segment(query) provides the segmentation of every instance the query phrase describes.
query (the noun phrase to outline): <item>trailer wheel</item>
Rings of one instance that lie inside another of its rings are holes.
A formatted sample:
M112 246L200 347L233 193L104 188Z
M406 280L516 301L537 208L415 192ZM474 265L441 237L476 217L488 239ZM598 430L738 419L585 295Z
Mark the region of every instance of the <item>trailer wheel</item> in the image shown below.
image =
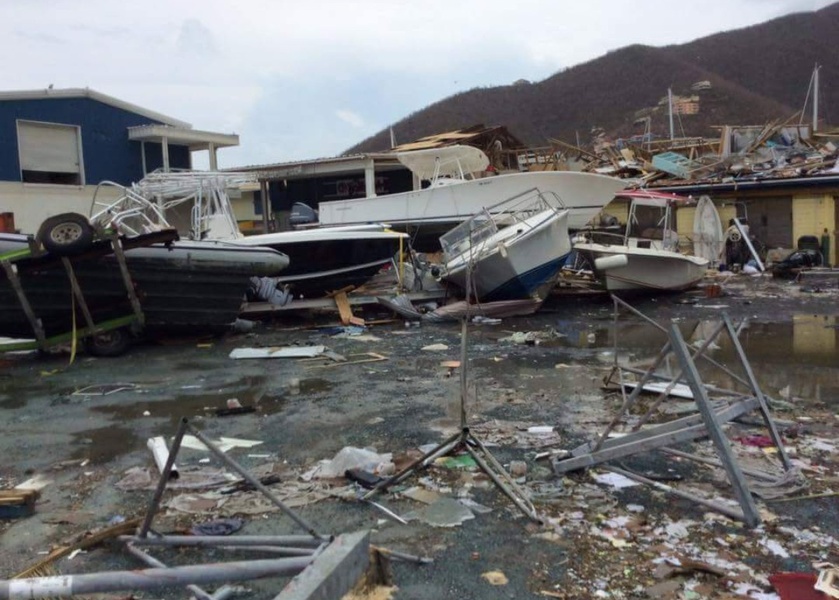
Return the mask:
M85 339L85 348L88 353L94 356L103 357L114 357L122 355L131 345L133 337L129 328L124 327L112 330L93 335Z
M63 213L47 219L41 224L36 237L46 250L54 254L62 256L75 254L84 250L91 245L94 237L94 231L87 218L77 213Z

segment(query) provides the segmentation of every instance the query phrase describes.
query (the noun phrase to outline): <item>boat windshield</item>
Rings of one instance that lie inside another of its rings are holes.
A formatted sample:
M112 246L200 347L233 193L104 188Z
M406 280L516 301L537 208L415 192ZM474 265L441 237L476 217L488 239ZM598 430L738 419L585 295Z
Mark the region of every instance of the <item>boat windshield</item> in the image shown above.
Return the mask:
M626 236L633 238L639 238L657 240L663 240L666 227L666 208L661 206L651 206L636 204L633 207L631 218Z
M445 234L440 239L441 246L447 260L463 253L471 247L475 247L498 232L498 226L488 211L484 210L459 225Z

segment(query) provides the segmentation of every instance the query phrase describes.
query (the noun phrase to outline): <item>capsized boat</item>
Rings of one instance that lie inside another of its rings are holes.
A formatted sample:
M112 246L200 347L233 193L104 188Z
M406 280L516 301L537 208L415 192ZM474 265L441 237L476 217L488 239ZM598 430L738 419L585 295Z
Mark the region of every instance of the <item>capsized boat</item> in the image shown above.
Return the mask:
M201 333L222 331L237 318L252 276L277 276L288 264L288 257L272 249L237 245L218 241L175 241L143 245L143 240L161 235L160 231L129 238L124 242L126 262L134 291L140 303L144 317L144 331L151 334L176 330ZM51 253L16 258L14 265L20 283L35 316L40 320L46 337L69 332L76 325L82 327L86 319L73 299L70 280L61 256ZM109 241L101 240L68 257L92 318L97 323L131 315L132 308L123 276ZM0 272L0 336L33 338L34 331L16 292L5 272ZM0 234L0 255L7 256L11 253L25 253L30 247L30 236L18 234Z
M462 288L482 302L489 302L530 298L543 299L571 250L568 228L569 211L554 194L532 189L491 206L465 221L439 239L445 256L441 278Z
M674 228L672 207L676 205L687 203L687 199L673 194L639 190L622 192L617 195L631 200L627 224L623 235L600 232L589 233L572 247L592 265L597 280L609 291L624 291L639 290L665 292L685 290L696 286L704 276L709 264L708 259L681 253L678 247L678 234Z
M325 226L360 224L372 222L385 222L395 227L432 232L444 232L505 198L512 198L533 189L559 197L568 211L568 228L572 230L581 229L607 205L618 191L626 187L626 181L602 175L563 171L546 171L503 174L477 178L473 173L484 172L490 163L486 154L479 149L469 146L456 145L447 147L396 153L396 158L420 180L427 180L431 183L425 188L408 192L354 199L324 202L319 203L319 222Z

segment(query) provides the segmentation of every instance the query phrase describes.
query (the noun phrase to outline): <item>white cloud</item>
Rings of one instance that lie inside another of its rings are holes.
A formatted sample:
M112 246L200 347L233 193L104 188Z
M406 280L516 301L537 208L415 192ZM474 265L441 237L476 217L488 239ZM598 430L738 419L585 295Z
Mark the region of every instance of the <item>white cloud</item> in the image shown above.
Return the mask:
M212 32L197 19L186 19L182 24L177 40L177 46L180 52L184 54L202 55L204 56L215 55L217 52L215 41Z
M343 109L339 109L335 111L336 116L342 121L356 128L360 128L364 126L365 123L363 118L354 112L349 110Z
M394 0L277 2L273 0L189 0L128 3L109 0L0 0L0 53L5 56L2 86L7 89L87 86L189 122L197 128L240 133L242 146L219 153L223 165L274 162L335 154L430 103L473 87L507 84L521 78L537 82L565 68L629 44L663 45L681 43L724 29L747 26L794 11L822 9L830 0L712 0L681 4L676 11L670 0L646 0L634 3L595 0L573 3L550 0L522 0L517 3L499 0Z

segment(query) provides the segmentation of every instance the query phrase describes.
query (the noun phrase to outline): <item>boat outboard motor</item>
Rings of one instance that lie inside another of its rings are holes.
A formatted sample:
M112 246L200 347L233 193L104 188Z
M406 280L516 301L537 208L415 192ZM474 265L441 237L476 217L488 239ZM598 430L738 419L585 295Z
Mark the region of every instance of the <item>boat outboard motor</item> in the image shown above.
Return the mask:
M292 226L305 225L319 222L318 221L318 211L303 203L299 202L295 202L292 206L290 217L290 223Z

